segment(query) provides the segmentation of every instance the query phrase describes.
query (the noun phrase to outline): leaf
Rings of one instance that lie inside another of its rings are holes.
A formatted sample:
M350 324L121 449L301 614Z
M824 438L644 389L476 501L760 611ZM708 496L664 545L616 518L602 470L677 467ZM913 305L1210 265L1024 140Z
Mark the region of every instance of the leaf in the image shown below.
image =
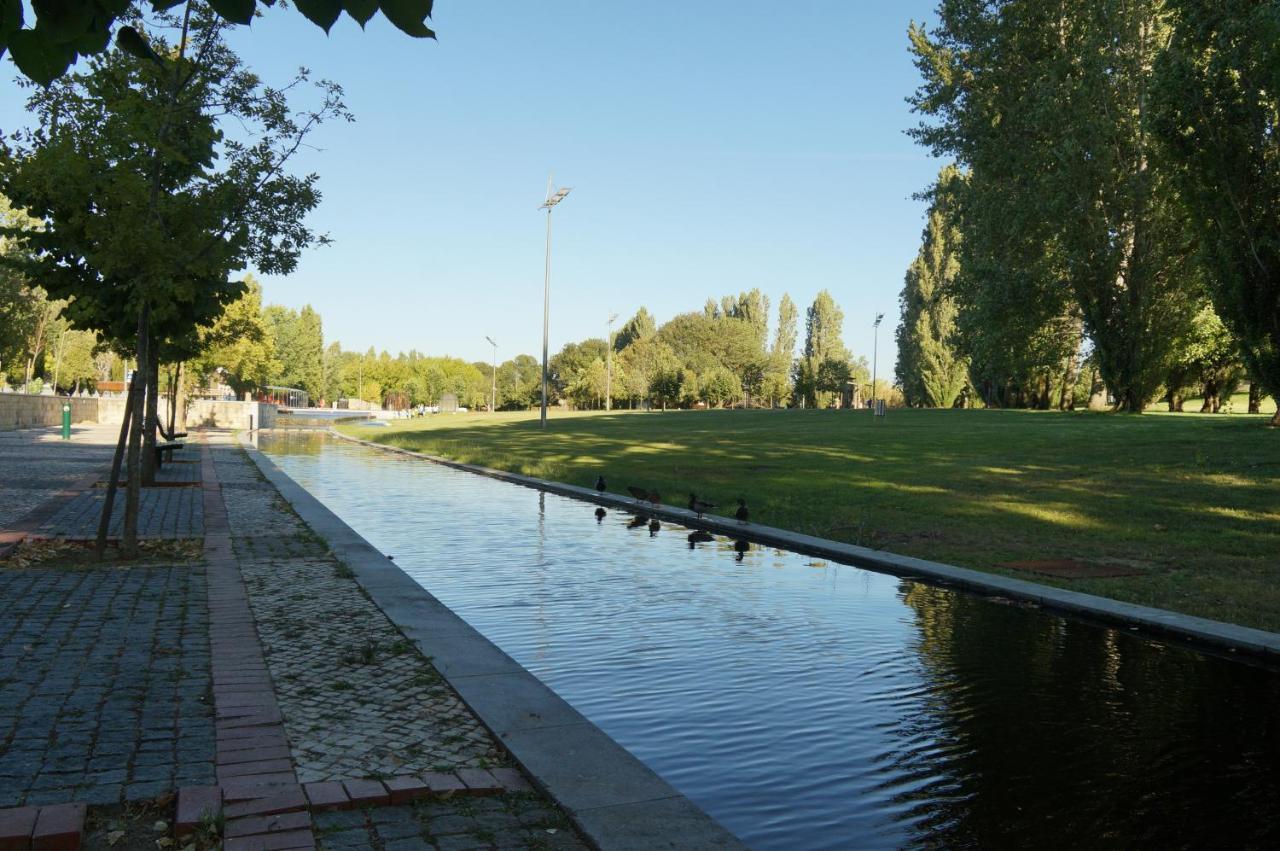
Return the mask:
M75 51L82 55L96 54L105 49L110 42L111 35L109 30L104 27L100 29L92 28L68 43Z
M151 0L152 7L157 11L163 11L180 4L184 0Z
M295 0L296 7L305 16L328 33L334 23L340 15L342 10L341 0Z
M424 24L424 20L431 15L432 0L381 0L380 7L383 13L391 23L403 32L417 38L435 38L435 33Z
M21 0L0 0L0 44L4 43L9 34L21 28L24 20L22 4Z
M342 0L342 6L357 23L363 28L367 22L378 11L378 0Z
M123 26L116 32L116 42L118 47L125 52L139 59L161 63L161 59L150 46L146 40L137 30L130 26Z
M233 23L242 24L249 24L252 20L255 8L255 0L209 0L210 6L224 19Z
M106 837L108 846L115 846L117 842L125 836L125 830L115 830L108 833Z
M35 14L38 28L45 33L47 38L57 43L65 43L82 35L92 27L95 9L94 4L85 0L32 0L32 7Z
M24 75L42 85L47 85L66 71L75 57L75 52L68 47L51 41L41 32L34 30L19 30L10 36L8 45L13 61Z

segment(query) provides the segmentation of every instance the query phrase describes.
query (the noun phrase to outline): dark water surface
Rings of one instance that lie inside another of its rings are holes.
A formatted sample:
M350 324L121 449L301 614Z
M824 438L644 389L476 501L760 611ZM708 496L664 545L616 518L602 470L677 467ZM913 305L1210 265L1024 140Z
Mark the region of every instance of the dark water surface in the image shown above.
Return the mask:
M317 435L263 436L262 447L288 473L445 603L750 845L761 849L917 847L1276 847L1280 839L1280 674L1094 625L783 551L753 547L739 563L730 540L688 547L687 530L667 524L656 534L625 527L631 516L615 511L597 526L594 506Z

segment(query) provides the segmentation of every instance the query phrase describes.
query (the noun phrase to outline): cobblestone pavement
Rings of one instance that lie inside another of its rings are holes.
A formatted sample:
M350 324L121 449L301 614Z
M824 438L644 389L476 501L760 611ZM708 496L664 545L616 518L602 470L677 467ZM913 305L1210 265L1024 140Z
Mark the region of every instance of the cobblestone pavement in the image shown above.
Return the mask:
M147 487L140 490L138 533L142 538L184 539L201 537L203 533L203 509L200 490L190 487ZM37 528L35 535L76 540L92 539L96 536L106 492L106 488L94 488L70 499L53 515ZM108 534L117 538L122 534L125 504L124 491L119 491L114 502Z
M428 663L362 592L355 580L324 548L238 448L215 448L213 452L233 532L235 547L292 749L300 782L354 777L399 775L505 763L487 732Z
M75 481L106 469L110 463L119 426L87 424L73 427L71 441L62 441L58 428L34 428L0 432L0 529L10 528L33 509Z
M539 796L530 794L483 798L462 798L419 804L317 814L314 821L319 847L326 849L383 849L387 851L406 849L439 849L443 851L463 851L467 849L586 849L560 812L545 803Z
M139 566L127 568L15 568L0 564L0 708L0 807L80 800L94 805L151 798L182 785L213 782L214 722L210 701L207 606L203 569L198 565Z

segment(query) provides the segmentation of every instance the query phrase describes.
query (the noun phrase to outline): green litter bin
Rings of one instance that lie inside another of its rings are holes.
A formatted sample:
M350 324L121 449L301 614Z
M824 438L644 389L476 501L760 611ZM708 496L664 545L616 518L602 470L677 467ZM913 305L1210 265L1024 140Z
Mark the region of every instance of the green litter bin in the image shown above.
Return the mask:
M63 403L62 410L62 439L69 440L71 435L71 406L68 401Z

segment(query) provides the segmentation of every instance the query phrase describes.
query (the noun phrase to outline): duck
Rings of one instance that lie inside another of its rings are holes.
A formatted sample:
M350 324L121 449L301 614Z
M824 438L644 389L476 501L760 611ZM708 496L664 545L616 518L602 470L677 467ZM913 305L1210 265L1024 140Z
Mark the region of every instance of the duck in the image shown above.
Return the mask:
M717 507L718 506L714 503L698 499L695 493L691 492L688 504L689 510L694 511L697 517L701 518L706 511Z
M597 523L601 523L606 518L607 514L606 510L602 507L597 507L594 512Z
M607 487L605 479L602 475L598 475L595 485L595 490L599 493L603 493L606 491Z
M642 527L646 525L649 520L643 516L635 516L632 520L628 522L627 527L629 529L634 529Z
M742 562L746 553L750 551L750 544L747 540L738 539L734 541L735 559L738 562Z
M739 522L744 523L748 522L749 515L749 511L745 501L742 497L737 499L738 507L735 512L735 517Z
M687 539L691 546L698 543L709 543L715 540L714 536L704 530L695 530L688 535Z
M661 497L658 491L651 490L647 492L647 501L656 507L661 504Z
M649 491L646 489L634 486L627 486L628 491L637 502L648 501Z
M651 536L655 536L657 532L662 528L657 518L653 518L649 520L648 529Z

